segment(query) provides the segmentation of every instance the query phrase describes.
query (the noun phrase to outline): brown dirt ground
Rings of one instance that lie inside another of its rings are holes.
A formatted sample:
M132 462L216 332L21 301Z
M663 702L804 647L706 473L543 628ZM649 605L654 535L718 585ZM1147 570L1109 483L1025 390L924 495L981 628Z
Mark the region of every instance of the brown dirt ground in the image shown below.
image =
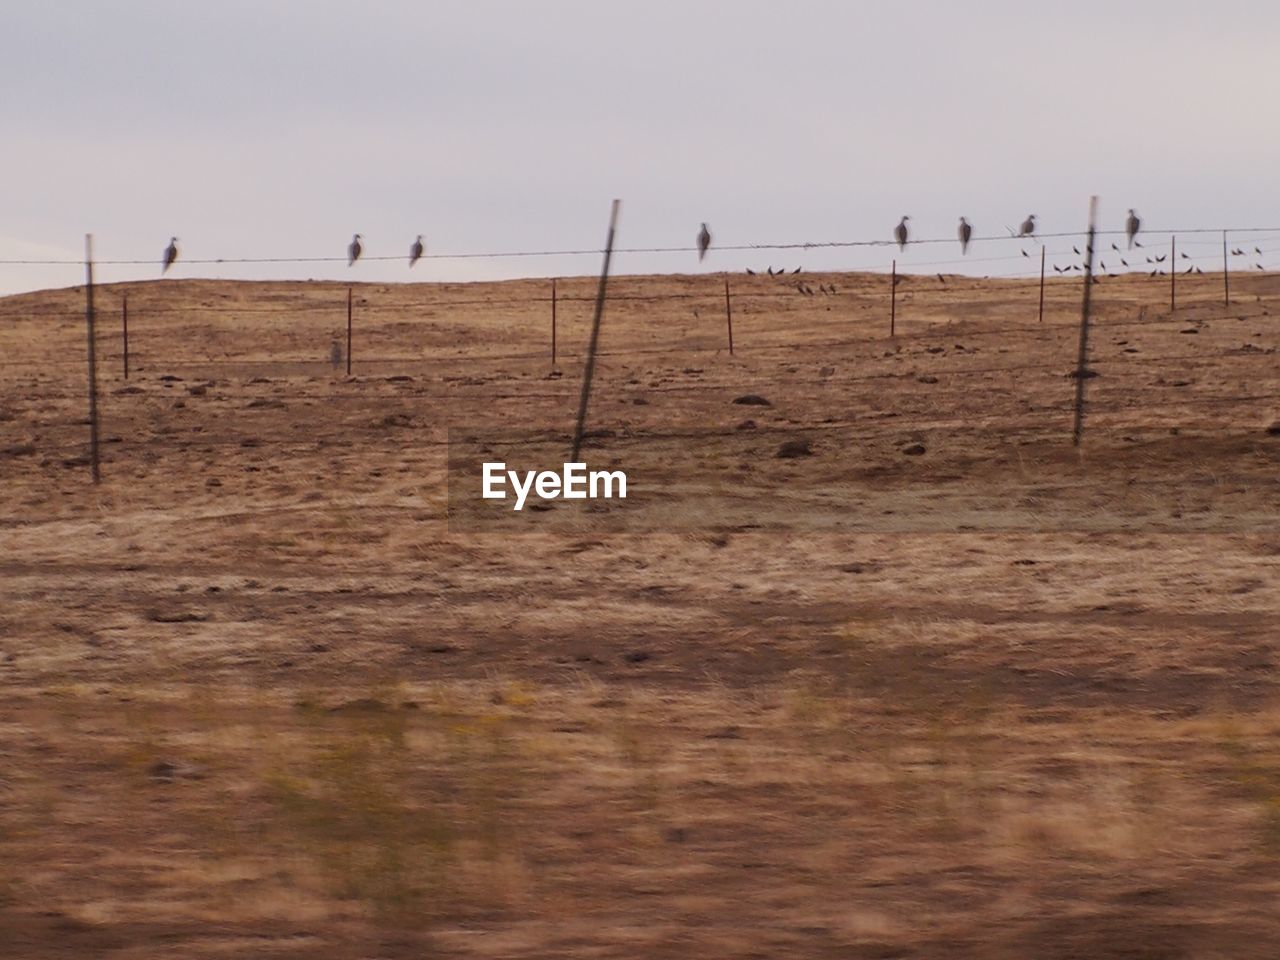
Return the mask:
M355 286L354 377L329 368L330 342L345 339L345 285L176 281L98 287L103 484L88 482L82 289L0 299L0 953L17 958L714 957L1271 958L1280 939L1280 725L1276 670L1280 589L1280 438L1266 429L1280 418L1280 276L1240 277L1225 308L1215 278L1188 280L1170 317L1165 284L1136 278L1098 284L1085 442L1070 445L1080 283L1051 282L1043 324L1034 283L910 277L900 286L896 338L888 338L886 278L835 274L802 278L837 292L807 296L788 279L733 277L735 356L725 350L722 277L630 277L613 282L592 412L592 458L623 462L648 495L645 533L602 522L558 530L551 514L469 531L445 523L447 431L564 437L572 422L594 281L559 281L560 371L549 370L549 282ZM129 296L131 372L122 378L119 310ZM777 460L780 443L809 439L813 457ZM675 489L684 509L663 513L660 492ZM719 511L726 488L745 505L739 515ZM746 392L768 397L769 407L732 404Z

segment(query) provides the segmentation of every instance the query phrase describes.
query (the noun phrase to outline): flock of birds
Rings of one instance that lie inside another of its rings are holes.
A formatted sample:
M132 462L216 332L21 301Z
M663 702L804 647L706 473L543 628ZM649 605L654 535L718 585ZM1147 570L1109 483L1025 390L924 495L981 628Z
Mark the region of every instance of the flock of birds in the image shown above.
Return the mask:
M1137 238L1143 224L1134 209L1129 209L1125 223L1128 251L1123 251L1114 243L1110 244L1120 265L1126 269L1134 269L1124 254L1131 256L1134 249L1142 249L1143 245ZM1010 236L1019 239L1034 239L1036 235L1036 214L1029 214L1016 231L1009 228ZM696 238L699 261L703 261L712 245L712 235L707 223L703 221ZM962 255L966 255L973 235L973 226L963 216L959 218L957 235ZM903 215L892 234L900 252L910 241L909 215ZM1165 275L1175 267L1173 263L1164 266L1168 253L1155 257L1145 256L1151 276ZM353 266L363 254L363 234L355 233L347 249L348 267ZM172 237L163 255L162 275L179 259L178 237ZM419 234L409 248L408 264L411 269L426 253L423 235ZM1058 273L1081 272L1084 268L1079 264L1063 266L1056 264L1052 268ZM1184 273L1204 273L1199 267L1190 263ZM1102 273L1113 276L1105 261L1098 259ZM787 274L785 270L775 271L770 266L766 272L772 277ZM1232 256L1247 256L1247 252L1240 247L1230 251ZM1179 259L1189 262L1192 258L1184 251ZM1073 246L1072 250L1078 256L1083 256L1079 248ZM812 294L812 288L805 290L801 284L801 292ZM757 275L756 271L747 268L747 275ZM1253 251L1261 257L1262 251L1256 246ZM1258 262L1256 270L1266 269ZM1024 248L1021 255L1031 257ZM800 267L790 273L800 274ZM819 292L828 293L823 286Z
M162 264L162 275L179 259L178 237L171 237L170 241L164 252ZM347 249L349 267L354 265L361 257L363 253L363 234L355 233ZM427 250L422 236L420 233L410 247L408 263L411 268L423 257Z

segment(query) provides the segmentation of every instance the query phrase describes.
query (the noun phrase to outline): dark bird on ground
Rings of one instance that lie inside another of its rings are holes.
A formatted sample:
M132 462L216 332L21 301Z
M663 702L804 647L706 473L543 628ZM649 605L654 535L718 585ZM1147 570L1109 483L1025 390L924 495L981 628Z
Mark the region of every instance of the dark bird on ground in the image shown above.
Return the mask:
M1033 236L1036 228L1035 222L1036 218L1036 214L1031 214L1023 222L1020 227L1020 231L1019 236Z
M1195 271L1198 275L1203 274L1203 270L1197 266L1196 268L1195 266Z
M895 228L894 235L901 251L905 249L909 234L907 224L909 216L904 215L899 223Z
M1100 260L1099 262L1100 268L1104 271L1106 271L1106 267L1105 262L1104 262Z
M1260 264L1255 264L1256 269L1260 271L1264 271L1265 268Z
M699 262L703 260L711 244L712 238L707 223L703 222L697 238L697 243L699 254Z
M1188 267L1186 271L1184 271L1184 274L1188 275L1194 272L1194 267Z
M165 250L162 271L162 275L175 263L179 253L177 244L178 242L178 237L171 237L170 243Z
M423 255L425 251L425 247L422 235L418 235L410 250L409 266L413 267Z
M1137 235L1141 227L1141 222L1133 209L1129 209L1125 227L1130 249L1135 245Z
M797 267L794 271L792 271L793 275L797 275L801 273L802 269L801 267Z
M767 269L767 272L769 276L774 276L774 271L773 269L770 265Z
M967 254L967 250L972 234L972 227L967 221L965 217L960 217L958 229L958 235L963 255Z
M349 261L348 265L351 266L360 258L363 249L361 243L362 235L356 233L353 237L348 249Z
M945 285L945 279L943 275L944 274L938 273L937 275L940 282L941 283Z
M746 268L746 272L747 274L752 276L756 275L754 270L750 268Z
M1063 272L1063 268L1055 264L1053 268L1057 273L1061 273Z

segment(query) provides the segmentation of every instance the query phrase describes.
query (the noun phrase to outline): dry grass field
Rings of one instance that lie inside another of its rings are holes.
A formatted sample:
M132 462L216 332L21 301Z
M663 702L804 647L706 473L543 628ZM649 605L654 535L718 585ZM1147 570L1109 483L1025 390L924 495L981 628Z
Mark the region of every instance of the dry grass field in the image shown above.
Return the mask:
M722 277L622 277L610 283L587 460L625 465L639 492L632 512L568 518L558 509L472 524L446 521L449 437L535 438L559 451L572 426L595 281L559 281L560 368L549 364L550 283L356 285L352 377L329 364L333 341L345 347L346 285L179 280L98 287L102 485L88 480L82 289L0 299L0 956L51 958L930 958L1272 958L1280 941L1280 428L1280 276L1240 277L1225 308L1218 277L1187 279L1172 317L1165 284L1138 277L1097 284L1085 441L1070 444L1080 283L1052 282L1042 324L1034 282L910 276L899 289L896 337L889 338L886 277L834 274L800 278L836 293L804 295L790 278L733 276L735 355L726 351ZM120 307L129 296L130 378L121 374ZM808 443L811 456L777 457L785 443Z

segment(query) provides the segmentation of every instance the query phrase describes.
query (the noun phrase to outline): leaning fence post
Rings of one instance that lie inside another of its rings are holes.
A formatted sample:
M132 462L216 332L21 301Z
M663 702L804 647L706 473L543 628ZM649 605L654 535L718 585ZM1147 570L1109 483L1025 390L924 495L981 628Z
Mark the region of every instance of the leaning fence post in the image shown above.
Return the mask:
M99 439L97 401L96 356L92 235L85 236L87 354L89 389L89 415L92 480L96 484L100 483Z
M347 293L347 303L346 307L347 315L347 334L346 357L346 373L349 377L352 372L352 333L353 311L353 294L352 287L349 285Z
M551 362L552 370L555 369L557 358L557 280L552 277L551 286Z
M123 376L126 381L129 377L129 356L128 333L128 300L127 295L124 295L122 305L122 343L123 365Z
M734 349L732 319L732 312L729 282L727 276L725 279L725 297L726 313L728 336L728 345L730 354L734 355Z
M1073 445L1079 446L1082 435L1088 352L1088 331L1090 315L1091 290L1093 283L1093 265L1097 199L1094 195L1090 201L1089 224L1087 240L1083 295L1076 375L1075 404L1073 435Z
M597 351L600 328L605 302L606 290L620 205L620 200L615 199L612 204L611 213L603 264L598 288L591 333L584 372L571 455L571 461L577 463L582 442Z
M895 336L896 324L896 289L897 285L896 264L896 259L892 261L891 272L891 314L890 337Z
M1176 278L1177 274L1176 259L1176 236L1171 236L1170 265L1171 263L1170 274L1171 279L1170 292L1170 297L1171 313L1176 311Z

